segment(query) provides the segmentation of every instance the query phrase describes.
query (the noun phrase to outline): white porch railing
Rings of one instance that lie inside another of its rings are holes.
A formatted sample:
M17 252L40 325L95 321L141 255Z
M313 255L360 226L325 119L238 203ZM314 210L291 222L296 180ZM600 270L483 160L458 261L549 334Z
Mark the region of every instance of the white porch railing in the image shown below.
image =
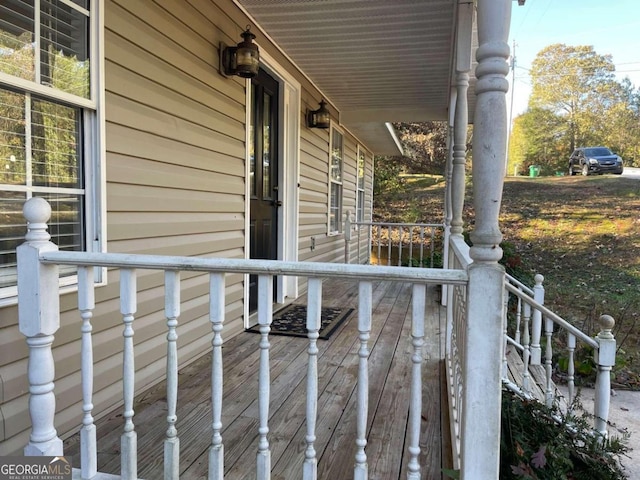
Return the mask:
M553 355L552 342L555 324L567 334L569 405L574 397L574 355L577 339L594 349L594 359L597 366L596 399L594 409L594 429L599 435L606 436L610 394L610 371L615 362L616 343L611 331L614 324L613 318L607 315L600 317L601 330L595 339L588 336L544 306L543 275L536 275L536 285L531 289L509 275L505 275L505 300L503 360L503 383L528 398L532 398L532 366L544 367L543 384L544 399L548 406L554 401L555 387L552 379ZM463 464L461 443L464 414L463 396L469 372L465 370L469 348L467 336L469 314L468 295L468 284L456 284L448 289L447 329L445 355L454 469L461 468ZM449 261L450 268L468 271L472 263L468 246L460 235L450 238ZM506 349L507 343L513 345L522 356L523 370L520 376L523 380L519 385L508 379ZM507 304L511 313L513 328L507 332ZM544 341L540 340L544 333Z
M306 412L307 418L307 445L304 455L303 479L317 479L315 447L318 387L317 349L323 278L350 278L359 281L358 330L360 340L354 473L356 479L367 479L366 431L368 395L368 357L372 315L372 281L381 280L413 283L412 307L411 358L412 363L408 479L421 479L419 462L422 389L422 346L424 341L425 293L427 284L464 285L468 280L465 270L423 269L404 269L358 265L230 259L213 259L107 253L60 252L50 240L46 224L51 212L49 205L42 198L32 198L25 204L24 213L28 223L26 241L18 250L19 325L29 347L30 414L32 419L32 430L29 443L25 448L26 455L64 455L62 444L54 427L55 406L53 344L59 326L58 265L72 265L78 268L78 311L83 321L81 331L82 386L81 477L86 480L95 477L97 468L97 449L96 430L93 421L93 342L91 321L94 308L93 267L120 269L120 309L123 325L123 431L121 437L121 479L137 479L137 437L133 408L135 376L134 359L134 330L137 296L137 270L156 270L165 272L165 311L167 330L167 427L164 452L165 479L178 479L180 452L179 433L176 428L177 380L177 327L180 314L180 271L208 273L210 280L210 319L212 331L212 424L208 479L222 479L224 470L224 440L222 434L223 365L222 344L225 315L225 274L230 273L253 274L258 276L258 322L260 326L259 405L259 442L256 454L256 479L270 479L269 412L270 386L269 335L272 318L272 280L275 275L308 276L308 347Z
M447 289L448 299L445 352L451 435L453 454L453 469L461 469L461 439L463 411L464 368L465 362L466 343L467 299L467 285L461 284ZM452 236L449 249L450 257L449 261L452 268L467 271L472 262L469 252L469 247L460 236Z
M347 212L345 222L345 263L351 263L354 249L356 259L368 258L367 263L380 265L434 268L442 266L437 260L442 258L442 249L444 233L444 225L437 223L404 223L382 222L355 222L351 220L351 214Z
M603 315L598 319L601 329L595 338L589 336L543 305L544 301L543 275L536 275L534 288L530 288L507 274L505 281L505 356L503 364L503 380L507 386L527 397L532 397L532 368L544 369L544 385L542 385L545 403L549 406L554 403L556 391L552 376L553 370L554 338L564 340L563 335L554 332L554 326L566 336L568 403L570 407L575 397L575 353L577 340L593 349L596 368L596 381L594 411L594 428L601 436L606 436L611 391L610 378L611 369L615 365L616 341L612 333L614 319L608 315ZM513 345L522 357L522 372L511 381L508 376L506 353L506 343ZM521 378L521 382L513 382ZM541 339L544 334L544 343Z

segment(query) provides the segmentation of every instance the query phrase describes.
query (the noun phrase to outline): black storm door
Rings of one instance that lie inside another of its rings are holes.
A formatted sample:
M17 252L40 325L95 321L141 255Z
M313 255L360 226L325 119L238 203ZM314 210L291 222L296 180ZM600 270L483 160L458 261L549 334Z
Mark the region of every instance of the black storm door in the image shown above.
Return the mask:
M278 193L278 174L279 160L278 135L279 85L277 81L260 68L258 76L252 80L252 111L250 129L250 137L251 141L249 158L250 164L250 259L277 259L278 233L278 209L281 204ZM250 278L250 296L249 303L250 311L255 311L257 307L257 277L253 275ZM274 298L276 293L274 287Z

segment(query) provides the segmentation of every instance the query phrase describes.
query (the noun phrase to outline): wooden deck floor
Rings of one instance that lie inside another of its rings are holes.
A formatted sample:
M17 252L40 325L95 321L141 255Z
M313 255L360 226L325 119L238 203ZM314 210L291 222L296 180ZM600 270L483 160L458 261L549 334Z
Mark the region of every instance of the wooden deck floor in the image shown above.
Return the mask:
M370 480L406 479L407 455L406 447L411 369L410 314L411 286L388 282L374 284L373 326L370 339L370 387L367 454ZM355 313L327 340L319 340L319 390L316 450L318 458L318 479L352 479L355 450L356 416L356 382L358 367L358 347L357 317ZM305 412L307 339L270 335L271 391L269 435L273 479L287 480L302 477L305 443ZM254 478L258 423L257 390L259 335L244 333L225 342L223 349L224 371L223 440L225 447L225 478L234 479ZM435 289L430 288L428 299L428 318L424 351L422 433L421 438L423 479L442 479L441 468L451 466L443 363L444 311L437 305ZM211 441L210 386L210 357L206 356L181 370L179 377L178 420L177 425L181 451L180 479L206 479L209 446ZM138 437L138 474L140 478L155 480L163 477L163 444L166 428L165 384L163 383L136 397L134 420ZM98 422L99 471L118 475L122 417L120 410ZM357 283L343 281L325 281L323 306L357 307ZM65 455L73 455L74 466L79 466L79 439L77 435L65 441Z

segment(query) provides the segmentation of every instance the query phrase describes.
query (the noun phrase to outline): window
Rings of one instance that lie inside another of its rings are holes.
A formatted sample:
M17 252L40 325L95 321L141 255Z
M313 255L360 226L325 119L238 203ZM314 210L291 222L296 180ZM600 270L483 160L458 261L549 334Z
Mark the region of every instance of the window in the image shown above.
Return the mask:
M341 233L342 229L342 186L343 154L343 135L336 128L332 128L331 133L331 144L329 172L330 188L329 217L329 234Z
M360 147L358 147L357 177L357 187L356 192L357 196L356 198L357 202L356 209L356 222L364 222L365 200L365 151Z
M103 241L97 226L99 215L97 211L101 142L97 93L97 60L89 54L98 50L91 42L97 37L98 24L96 20L98 4L89 5L90 0L14 0L0 4L0 131L0 299L16 296L16 247L25 241L26 223L22 215L22 203L34 196L44 197L51 205L53 213L48 227L53 241L63 250L98 250ZM74 275L74 269L61 269L61 277Z

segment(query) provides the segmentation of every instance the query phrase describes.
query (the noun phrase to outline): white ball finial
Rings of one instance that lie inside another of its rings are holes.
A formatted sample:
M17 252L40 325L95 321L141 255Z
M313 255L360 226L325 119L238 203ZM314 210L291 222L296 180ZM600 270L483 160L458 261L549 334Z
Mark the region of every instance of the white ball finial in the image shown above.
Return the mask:
M27 232L25 239L29 242L39 242L43 241L48 242L51 238L47 231L47 226L46 222L50 219L52 210L50 205L45 199L38 197L33 197L26 201L23 207L23 214L27 222Z
M611 331L615 325L615 321L613 317L609 315L601 315L599 318L598 322L601 327L604 331Z

